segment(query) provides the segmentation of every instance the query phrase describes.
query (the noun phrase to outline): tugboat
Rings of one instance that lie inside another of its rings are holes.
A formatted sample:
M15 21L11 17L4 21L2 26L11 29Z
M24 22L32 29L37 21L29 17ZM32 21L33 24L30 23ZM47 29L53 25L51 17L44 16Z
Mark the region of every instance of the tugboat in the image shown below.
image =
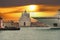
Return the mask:
M55 26L50 28L52 30L60 30L60 26L59 28L57 23L52 24Z
M58 22L59 23L54 23L53 25L55 26L49 29L57 30L60 30L60 28L58 24L59 24L60 14L60 10L59 8L57 16Z

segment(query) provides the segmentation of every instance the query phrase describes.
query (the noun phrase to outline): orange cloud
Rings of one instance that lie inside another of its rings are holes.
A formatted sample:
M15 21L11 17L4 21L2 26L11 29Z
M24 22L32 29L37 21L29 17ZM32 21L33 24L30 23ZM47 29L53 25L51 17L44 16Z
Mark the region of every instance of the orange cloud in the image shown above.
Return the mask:
M22 6L14 7L2 8L0 8L0 15L1 17L1 14L5 21L6 20L15 20L15 21L19 20L20 16L21 18L22 12L26 9L28 12L27 7L28 6L30 5L25 5L27 6ZM37 6L35 11L29 11L31 17L51 17L56 15L57 13L57 11L60 7L60 6L54 6L42 5L35 5ZM33 19L32 18L32 20L33 20Z

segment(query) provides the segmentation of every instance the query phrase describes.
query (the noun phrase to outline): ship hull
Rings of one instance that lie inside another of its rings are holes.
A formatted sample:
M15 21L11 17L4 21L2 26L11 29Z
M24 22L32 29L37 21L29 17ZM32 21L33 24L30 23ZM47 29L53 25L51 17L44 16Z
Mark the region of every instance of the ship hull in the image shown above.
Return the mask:
M52 27L54 28L49 28L52 30L60 30L60 27Z

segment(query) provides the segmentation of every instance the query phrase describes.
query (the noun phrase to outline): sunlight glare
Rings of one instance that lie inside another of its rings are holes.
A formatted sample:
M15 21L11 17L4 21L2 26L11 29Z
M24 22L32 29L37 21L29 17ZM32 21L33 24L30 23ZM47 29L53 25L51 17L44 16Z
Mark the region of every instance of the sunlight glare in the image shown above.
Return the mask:
M29 5L26 7L28 11L36 11L37 9L37 5Z

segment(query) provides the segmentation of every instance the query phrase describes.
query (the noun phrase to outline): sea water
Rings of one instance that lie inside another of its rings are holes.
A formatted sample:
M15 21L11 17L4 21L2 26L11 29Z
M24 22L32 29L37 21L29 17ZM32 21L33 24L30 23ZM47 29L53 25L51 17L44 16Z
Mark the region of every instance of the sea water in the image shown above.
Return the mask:
M10 30L4 31L0 31L0 40L60 40L60 30L51 30L47 29L49 30L45 29L41 30L43 29L38 29L41 27L21 27L21 30L19 30L11 31L13 30L9 31Z

